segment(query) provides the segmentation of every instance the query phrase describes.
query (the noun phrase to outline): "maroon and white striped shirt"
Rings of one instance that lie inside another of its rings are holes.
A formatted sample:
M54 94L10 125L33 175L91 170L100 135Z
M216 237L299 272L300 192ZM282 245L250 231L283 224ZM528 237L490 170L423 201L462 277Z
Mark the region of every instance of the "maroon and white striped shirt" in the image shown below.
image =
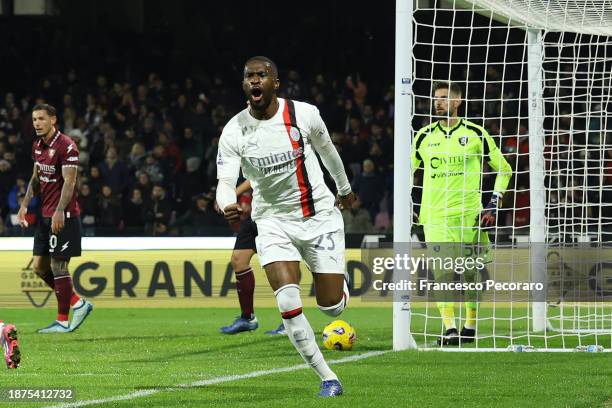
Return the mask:
M79 161L79 153L76 145L72 139L58 130L47 145L41 138L34 141L32 151L32 158L35 162L40 182L40 195L42 203L42 213L43 217L52 217L59 203L61 192L64 182L62 171L62 167L72 167L77 168ZM76 217L80 215L80 209L77 200L76 186L69 204L65 210L66 217L71 218Z

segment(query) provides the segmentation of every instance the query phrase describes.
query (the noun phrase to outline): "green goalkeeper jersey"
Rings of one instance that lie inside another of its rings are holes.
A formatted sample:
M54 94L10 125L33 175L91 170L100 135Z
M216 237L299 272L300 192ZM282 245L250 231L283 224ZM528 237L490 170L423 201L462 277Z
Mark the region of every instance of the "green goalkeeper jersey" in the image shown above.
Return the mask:
M434 223L444 224L444 220L451 217L465 216L471 213L477 214L482 208L481 199L481 185L483 162L486 161L497 174L493 191L504 194L512 175L512 169L491 137L484 128L462 118L452 128L445 128L438 121L419 130L413 140L411 157L413 172L422 164L424 169L422 203L419 217L422 224Z

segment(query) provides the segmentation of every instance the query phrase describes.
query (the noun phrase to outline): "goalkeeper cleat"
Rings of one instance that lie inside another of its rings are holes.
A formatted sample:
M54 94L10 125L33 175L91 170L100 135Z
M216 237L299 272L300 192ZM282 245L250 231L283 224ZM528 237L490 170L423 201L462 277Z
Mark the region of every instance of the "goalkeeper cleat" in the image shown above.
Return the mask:
M9 369L13 369L18 368L21 360L21 356L19 346L16 327L11 324L2 324L0 321L0 339L6 364Z
M437 343L439 345L459 345L459 338L460 340L459 334L456 328L451 328L446 331L445 335L438 338Z
M73 315L72 320L70 326L70 332L74 331L80 327L80 326L85 320L93 310L93 305L89 301L83 300L82 305L77 308L73 309Z
M38 330L37 333L45 334L50 333L67 333L71 331L69 326L65 326L59 322L55 321L46 327Z
M470 329L463 327L460 333L461 344L462 343L472 343L474 342L476 337L476 333L475 329Z
M236 334L241 332L250 331L255 331L258 327L258 321L256 317L252 315L251 319L248 319L241 317L236 318L232 324L228 326L221 327L220 332L224 334Z
M330 380L322 381L320 388L319 397L334 397L339 396L343 394L343 389L342 385L339 380Z
M278 327L278 328L271 330L266 331L265 334L272 335L279 335L286 336L287 334L285 327L283 322L282 321Z

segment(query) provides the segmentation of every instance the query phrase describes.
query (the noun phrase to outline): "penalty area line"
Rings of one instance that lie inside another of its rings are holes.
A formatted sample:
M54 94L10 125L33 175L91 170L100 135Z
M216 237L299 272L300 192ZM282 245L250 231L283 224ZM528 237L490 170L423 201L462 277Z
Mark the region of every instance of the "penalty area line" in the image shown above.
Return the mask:
M296 371L310 368L306 363L297 365L266 370L262 370L241 374L222 376L209 379L196 381L186 384L182 384L171 387L157 388L142 390L120 395L97 399L57 404L46 408L72 408L96 405L129 400L145 397L164 392L173 392L185 389L201 387L240 380L254 378L269 375ZM373 351L328 361L329 364L340 364L357 361L385 354L392 350L383 350L381 351Z

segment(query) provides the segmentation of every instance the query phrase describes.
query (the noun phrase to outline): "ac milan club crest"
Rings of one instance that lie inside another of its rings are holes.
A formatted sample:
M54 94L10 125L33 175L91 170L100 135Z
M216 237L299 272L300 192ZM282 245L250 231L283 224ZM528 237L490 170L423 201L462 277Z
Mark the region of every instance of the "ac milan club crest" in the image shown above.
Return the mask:
M297 141L300 139L300 134L299 130L295 127L292 127L290 133L290 137L291 135L292 140Z

